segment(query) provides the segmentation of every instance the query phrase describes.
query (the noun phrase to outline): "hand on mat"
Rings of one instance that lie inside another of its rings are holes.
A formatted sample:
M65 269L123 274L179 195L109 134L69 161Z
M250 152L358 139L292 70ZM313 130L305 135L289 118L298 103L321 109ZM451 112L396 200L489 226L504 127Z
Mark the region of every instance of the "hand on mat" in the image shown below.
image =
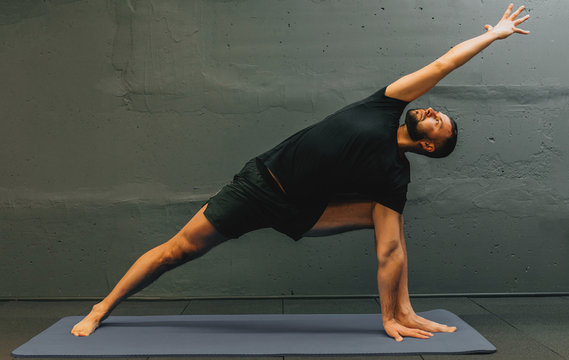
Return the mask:
M403 325L407 327L418 329L430 332L455 332L457 327L450 327L446 325L437 323L424 318L420 316L413 312L409 313L411 314L405 315L396 315L395 317L398 322Z
M384 328L387 334L392 337L397 341L402 341L404 336L426 339L434 335L426 331L420 329L407 327L403 325L393 318L392 320L385 321L383 322Z
M516 33L524 34L528 34L531 32L517 28L518 25L522 23L530 17L530 15L527 15L515 21L515 19L521 12L525 8L522 4L514 13L510 15L513 8L513 4L510 4L504 14L501 20L493 27L487 24L484 27L487 31L495 33L498 39L502 39L506 38L515 32Z

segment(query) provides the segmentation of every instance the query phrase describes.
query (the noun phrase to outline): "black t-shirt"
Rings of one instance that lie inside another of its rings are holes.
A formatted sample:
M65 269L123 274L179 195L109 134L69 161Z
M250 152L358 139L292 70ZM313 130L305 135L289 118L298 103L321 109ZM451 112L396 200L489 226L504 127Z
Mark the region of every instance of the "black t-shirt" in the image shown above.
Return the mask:
M288 196L295 202L320 201L328 199L335 194L359 194L367 199L375 201L402 214L406 199L407 185L410 181L410 170L409 163L405 156L399 157L397 142L397 132L399 120L407 102L387 97L384 88L364 99L351 104L328 116L323 120L297 132L273 148L256 157L271 170L284 188Z

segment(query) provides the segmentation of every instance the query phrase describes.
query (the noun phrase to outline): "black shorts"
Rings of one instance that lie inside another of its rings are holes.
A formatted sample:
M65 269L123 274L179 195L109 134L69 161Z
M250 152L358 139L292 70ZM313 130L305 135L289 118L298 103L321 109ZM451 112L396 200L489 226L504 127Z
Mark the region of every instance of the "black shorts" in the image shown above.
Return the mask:
M220 233L230 238L237 238L246 233L260 228L272 228L284 234L297 241L316 223L326 208L328 201L322 201L299 204L290 200L287 195L282 192L259 159L253 158L247 162L241 170L234 176L233 180L219 191L202 205L209 204L203 214Z

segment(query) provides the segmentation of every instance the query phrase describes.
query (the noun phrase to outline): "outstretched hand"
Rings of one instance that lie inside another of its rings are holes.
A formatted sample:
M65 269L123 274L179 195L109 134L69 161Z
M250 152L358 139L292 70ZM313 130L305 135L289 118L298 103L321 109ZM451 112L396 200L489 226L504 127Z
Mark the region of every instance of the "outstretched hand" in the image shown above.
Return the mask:
M525 7L523 5L518 8L515 12L511 14L513 7L513 3L508 6L501 20L494 26L488 25L488 24L483 27L489 32L493 32L496 35L498 39L502 39L506 38L512 34L515 33L525 34L526 35L531 32L517 28L517 26L527 20L530 16L529 14L521 18L516 20L516 18L522 11Z

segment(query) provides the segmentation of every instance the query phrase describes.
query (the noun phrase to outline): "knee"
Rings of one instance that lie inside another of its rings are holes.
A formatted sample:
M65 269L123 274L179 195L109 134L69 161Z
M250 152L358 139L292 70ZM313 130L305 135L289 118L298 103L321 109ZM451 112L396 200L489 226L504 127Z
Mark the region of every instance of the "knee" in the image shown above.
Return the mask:
M206 247L203 243L197 242L178 234L164 244L162 263L167 264L179 264L180 262L184 262L200 256L207 251Z
M189 234L184 232L180 232L167 242L164 244L166 247L164 253L164 262L169 263L173 263L186 262L201 256L208 252L211 249L221 243L225 239L220 239L196 232Z

